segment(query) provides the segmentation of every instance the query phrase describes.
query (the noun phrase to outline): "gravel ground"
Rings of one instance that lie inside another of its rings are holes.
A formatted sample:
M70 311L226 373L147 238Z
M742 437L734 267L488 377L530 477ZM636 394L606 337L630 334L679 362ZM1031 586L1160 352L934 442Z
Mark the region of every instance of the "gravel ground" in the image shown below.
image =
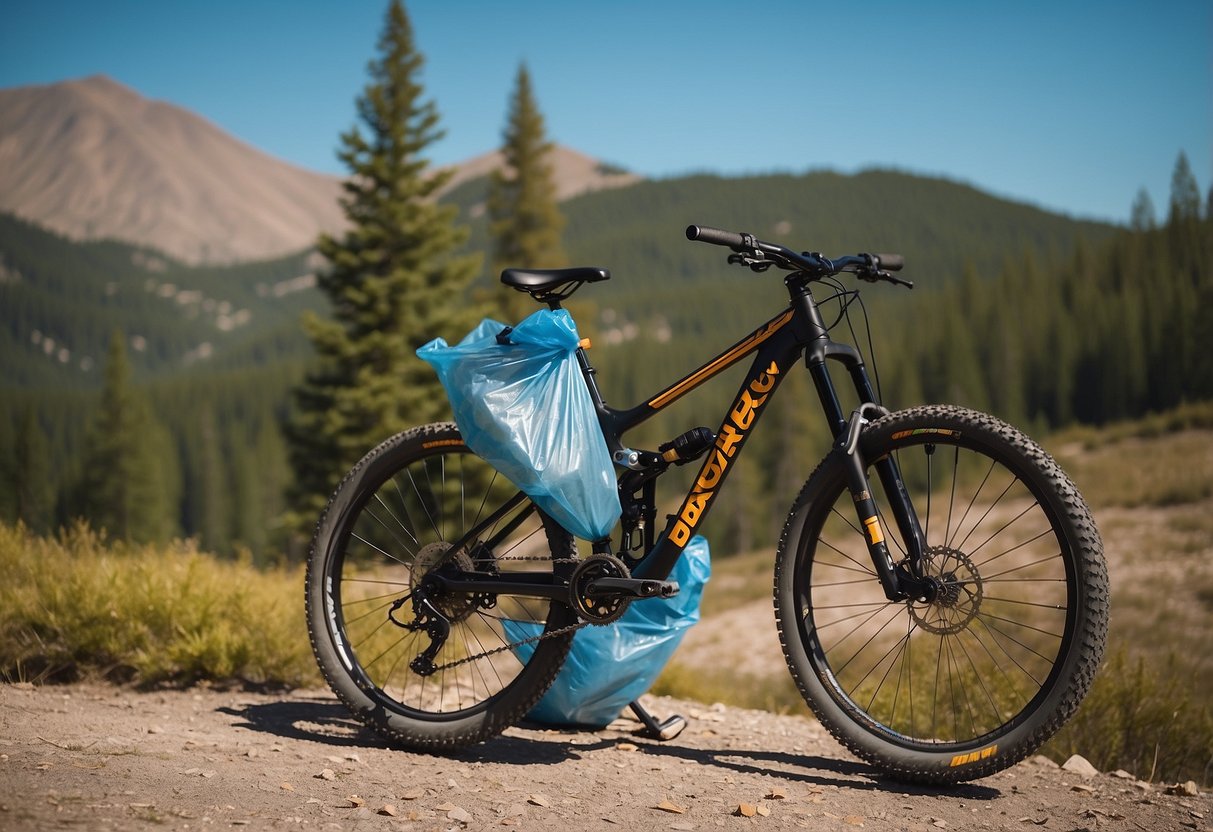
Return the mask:
M0 684L0 830L64 829L259 829L302 828L337 830L665 830L735 829L892 830L1211 830L1213 799L1191 787L1141 783L1126 775L1070 772L1039 756L983 781L945 789L923 789L885 781L844 752L813 719L646 697L645 703L660 716L681 712L691 723L679 738L663 743L639 738L635 721L620 720L593 734L522 727L456 756L436 757L394 750L360 728L331 694L315 691L269 694L208 689L144 692L104 685L33 686Z

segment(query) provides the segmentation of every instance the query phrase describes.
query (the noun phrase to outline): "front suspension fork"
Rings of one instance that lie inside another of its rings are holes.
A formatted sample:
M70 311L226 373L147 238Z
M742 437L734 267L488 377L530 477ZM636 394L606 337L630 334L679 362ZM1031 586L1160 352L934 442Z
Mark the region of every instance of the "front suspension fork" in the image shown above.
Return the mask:
M902 564L895 564L882 528L878 509L872 494L866 470L867 465L859 441L862 428L870 419L884 415L888 412L876 404L868 403L853 411L835 447L843 454L848 484L868 551L887 598L893 602L908 598L925 599L933 595L931 583L924 575L924 537L915 511L894 458L887 455L874 464L893 515L906 546L906 558Z

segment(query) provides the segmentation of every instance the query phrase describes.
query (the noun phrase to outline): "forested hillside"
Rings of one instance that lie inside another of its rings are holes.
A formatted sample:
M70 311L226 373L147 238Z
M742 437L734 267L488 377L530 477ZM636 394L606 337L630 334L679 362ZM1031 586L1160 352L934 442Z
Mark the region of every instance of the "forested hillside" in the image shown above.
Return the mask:
M1213 395L1213 365L1199 345L1213 343L1213 232L1199 200L1172 205L1166 226L1132 231L1073 220L1001 200L956 183L889 172L849 176L821 173L737 179L697 176L589 194L565 203L565 247L572 262L608 266L612 281L583 288L570 305L585 334L595 338L591 355L610 403L632 405L730 345L781 308L785 296L777 273L757 274L724 264L724 250L685 241L681 231L689 221L749 231L760 237L834 255L862 250L903 252L915 289L863 287L885 402L894 407L946 399L983 407L1038 430L1078 420L1098 423ZM323 309L306 255L228 268L191 268L149 250L111 243L72 243L12 218L0 216L0 457L0 515L47 529L72 516L96 417L105 345L115 329L125 333L136 390L171 437L173 451L160 461L177 487L172 528L222 552L244 544L260 556L277 550L275 531L288 475L280 431L291 387L302 375L309 350L296 322L304 309ZM795 492L826 447L819 412L804 374L791 375L708 525L719 553L770 543ZM715 428L736 382L726 374L646 428L635 444L651 444L699 423ZM484 184L472 182L449 195L471 216L473 250L488 245L478 206ZM860 347L868 351L866 332L851 305ZM504 291L485 274L475 292Z
M47 390L94 388L100 385L99 365L113 331L120 330L131 340L133 365L139 377L180 373L198 365L242 368L300 356L306 343L297 330L301 311L319 306L307 252L273 260L230 266L187 266L157 251L118 242L75 242L10 215L0 213L0 375L5 389L28 388Z

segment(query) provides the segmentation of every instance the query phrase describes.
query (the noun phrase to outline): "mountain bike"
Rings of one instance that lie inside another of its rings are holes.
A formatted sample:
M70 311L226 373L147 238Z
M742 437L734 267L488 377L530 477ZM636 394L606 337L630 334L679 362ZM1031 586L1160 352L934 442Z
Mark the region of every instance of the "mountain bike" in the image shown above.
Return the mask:
M356 717L392 740L416 749L445 751L485 740L517 722L549 688L579 627L614 622L628 606L677 592L667 576L711 508L784 378L804 360L834 441L792 504L775 553L773 597L778 634L791 674L817 719L846 747L893 779L946 784L987 776L1032 754L1072 715L1089 688L1102 656L1108 617L1108 582L1099 533L1078 490L1050 456L1024 434L992 416L953 406L921 406L892 413L879 404L859 349L832 339L814 288L850 304L839 275L906 285L899 255L861 254L830 259L733 232L691 225L687 238L729 248L729 261L757 272L782 271L789 305L732 346L655 395L628 409L605 403L585 348L575 354L619 475L618 540L600 539L583 555L571 535L469 449L455 424L431 424L397 434L369 452L345 477L319 520L307 567L307 610L313 648L327 681ZM698 426L651 450L628 447L626 433L751 354L749 369L715 430ZM606 269L506 270L500 280L555 310L580 286L609 279ZM676 510L658 527L655 482L672 467L699 461L698 474ZM846 371L860 405L845 414L828 368L833 361Z

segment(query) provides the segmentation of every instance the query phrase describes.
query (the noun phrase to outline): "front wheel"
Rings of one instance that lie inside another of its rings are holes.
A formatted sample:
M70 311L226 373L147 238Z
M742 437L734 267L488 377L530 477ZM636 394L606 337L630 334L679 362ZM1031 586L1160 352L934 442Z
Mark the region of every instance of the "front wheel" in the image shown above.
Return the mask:
M503 593L434 593L425 580L430 573L479 572L498 576L513 571L558 573L576 558L575 542L566 531L524 499L517 503L518 490L466 446L455 424L443 423L416 428L388 439L360 461L341 483L320 519L308 561L306 591L309 630L314 651L325 679L358 719L390 738L417 749L447 750L487 739L517 721L547 690L568 653L577 617L566 604Z
M865 426L860 443L881 525L894 560L907 558L906 548L875 467L885 459L896 461L925 537L924 571L939 589L929 601L887 599L873 567L838 451L827 457L804 486L785 525L776 561L775 604L781 643L794 679L823 725L850 750L899 780L947 784L983 777L1014 764L1036 750L1072 715L1089 688L1102 656L1108 617L1108 582L1100 537L1080 493L1047 453L1020 432L989 415L937 405L897 412Z

